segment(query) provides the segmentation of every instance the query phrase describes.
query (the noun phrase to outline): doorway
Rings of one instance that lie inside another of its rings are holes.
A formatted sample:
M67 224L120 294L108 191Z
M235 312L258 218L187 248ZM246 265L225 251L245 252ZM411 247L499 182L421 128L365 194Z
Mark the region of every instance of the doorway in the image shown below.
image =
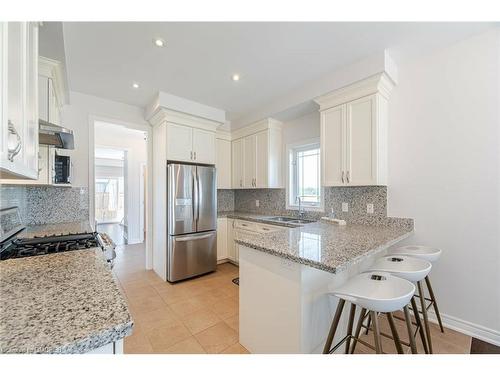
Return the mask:
M109 122L94 121L94 214L97 231L107 233L117 246L131 245L144 243L146 236L147 210L146 200L147 182L147 165L148 153L146 132L140 130L128 128L122 125Z

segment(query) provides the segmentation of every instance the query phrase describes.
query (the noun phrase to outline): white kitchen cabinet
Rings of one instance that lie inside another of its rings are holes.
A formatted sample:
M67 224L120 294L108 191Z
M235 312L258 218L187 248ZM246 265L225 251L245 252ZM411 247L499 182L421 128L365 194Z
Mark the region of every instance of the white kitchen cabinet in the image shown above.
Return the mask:
M227 222L227 232L226 236L227 240L227 253L228 259L231 263L236 264L238 263L237 246L237 245L234 241L234 229L235 231L234 225L236 221L235 219L229 219L228 217Z
M356 186L387 185L387 109L389 93L393 85L392 81L383 73L316 99L321 111L321 154L322 178L324 186Z
M215 132L172 123L169 123L167 127L167 156L168 160L194 162L208 164L215 164L215 150L216 146L215 141Z
M243 188L255 188L256 169L256 135L251 135L244 138L243 169L243 176L244 174L243 183Z
M216 160L216 140L215 133L211 131L207 131L202 129L193 129L193 149L194 161L196 162L208 164L215 164Z
M341 105L321 112L321 127L320 144L322 162L321 162L323 177L323 184L326 186L336 186L343 185L345 180L345 134L346 130L345 113L345 106Z
M227 218L218 218L217 221L217 261L220 262L224 261L228 259L228 245L227 222L228 222Z
M185 126L170 123L167 127L167 149L168 151L167 156L169 160L182 161L186 161L193 162L193 153L192 149L193 137L192 128Z
M2 106L0 130L0 178L21 178L36 179L38 175L38 24L34 22L10 22L1 24L0 32L1 80Z
M236 131L233 137L239 137L231 143L233 143L233 188L283 188L282 167L282 137L281 124L275 120L271 119L267 119L260 122Z
M244 166L244 139L239 139L232 142L232 154L231 152L232 160L232 185L233 189L239 189L244 187L243 182L244 174L243 176Z
M231 140L216 138L216 158L217 180L217 189L232 189L232 181L231 174L232 176L231 153Z
M38 109L39 119L61 126L60 119L61 109L65 102L63 88L64 86L61 62L40 56L38 60ZM32 185L52 185L52 168L54 149L50 148L46 145L39 145L38 150L38 179L1 179L0 183L5 184ZM71 156L71 151L65 150L61 152ZM70 186L67 183L63 186Z

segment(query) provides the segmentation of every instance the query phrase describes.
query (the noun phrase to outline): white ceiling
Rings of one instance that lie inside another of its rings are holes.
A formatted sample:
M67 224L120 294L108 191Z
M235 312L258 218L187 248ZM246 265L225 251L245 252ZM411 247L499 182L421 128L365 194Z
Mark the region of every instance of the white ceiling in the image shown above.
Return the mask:
M144 23L140 22L110 23L80 23L68 22L63 24L67 68L70 90L98 96L143 107L149 103L158 91L163 91L227 111L227 119L234 120L295 88L348 64L387 48L399 62L417 52L461 39L489 28L493 24L467 23L209 23ZM153 37L163 37L167 43L165 48L153 47ZM238 72L241 77L240 82L233 82L230 76ZM131 88L132 82L139 82L140 89Z

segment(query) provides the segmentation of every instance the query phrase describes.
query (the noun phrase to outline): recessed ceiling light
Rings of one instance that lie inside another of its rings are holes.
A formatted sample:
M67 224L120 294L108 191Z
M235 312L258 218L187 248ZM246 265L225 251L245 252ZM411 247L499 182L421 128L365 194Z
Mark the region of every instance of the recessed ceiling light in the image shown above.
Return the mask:
M232 76L232 80L235 81L239 81L240 77L239 74L233 74Z
M133 82L132 87L136 89L139 88L139 84L138 83L134 83Z
M154 45L158 47L164 47L166 43L164 39L160 38L155 38L153 41Z

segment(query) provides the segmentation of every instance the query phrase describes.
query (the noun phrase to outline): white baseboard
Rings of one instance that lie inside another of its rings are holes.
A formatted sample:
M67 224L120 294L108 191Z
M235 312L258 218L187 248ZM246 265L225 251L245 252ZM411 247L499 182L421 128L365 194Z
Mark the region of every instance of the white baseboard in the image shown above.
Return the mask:
M134 239L129 239L127 240L127 244L133 245L134 244L142 243L143 241L143 239L139 238L132 238Z
M489 328L473 323L445 314L441 313L441 317L442 321L444 327L466 334L473 337L492 344L500 347L500 331L493 330ZM430 321L437 324L436 316L432 308L428 312L428 316Z

